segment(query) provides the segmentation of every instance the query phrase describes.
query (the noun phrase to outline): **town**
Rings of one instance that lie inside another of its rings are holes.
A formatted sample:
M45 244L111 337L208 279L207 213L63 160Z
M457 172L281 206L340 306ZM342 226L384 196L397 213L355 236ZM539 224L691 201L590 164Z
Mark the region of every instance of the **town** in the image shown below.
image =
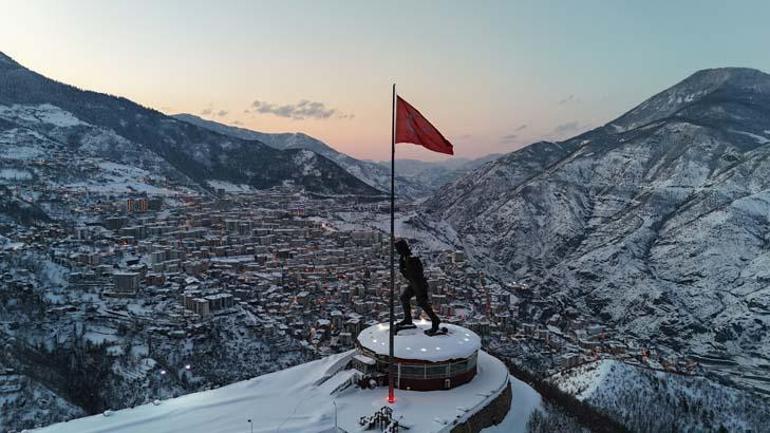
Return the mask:
M26 344L52 347L82 339L114 358L117 371L135 380L149 376L158 395L145 394L139 401L163 396L163 381L173 381L182 388L170 394L222 384L352 348L357 335L364 327L388 320L390 236L368 223L387 218L388 204L348 199L316 197L279 188L265 191L231 192L220 189L214 194L181 196L167 206L163 197L140 194L125 197L83 195L80 210L96 216L89 222L67 226L51 223L16 229L7 236L14 241L2 249L4 299L21 296L29 317L13 316L4 324L10 335L34 335ZM423 257L436 311L447 323L462 323L482 336L485 347L545 376L606 355L685 374L698 371L693 360L670 360L633 340L613 340L611 330L582 318L568 308L564 314L542 315L546 303L524 283L495 282L474 267L460 250L436 250L417 240L417 249ZM399 213L410 213L409 203L399 203ZM216 363L228 354L238 362ZM359 216L351 224L349 215Z

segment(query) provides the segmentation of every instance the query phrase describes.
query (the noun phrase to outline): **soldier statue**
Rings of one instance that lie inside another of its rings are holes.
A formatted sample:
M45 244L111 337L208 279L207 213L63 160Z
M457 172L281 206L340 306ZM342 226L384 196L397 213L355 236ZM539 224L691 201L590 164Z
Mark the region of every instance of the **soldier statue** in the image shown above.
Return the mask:
M414 328L417 326L412 323L411 298L415 296L417 305L429 316L432 322L432 328L424 332L428 335L434 335L442 332L446 328L440 328L440 319L433 310L430 304L428 290L429 292L429 285L425 278L421 261L419 257L412 256L410 248L405 239L399 239L395 244L395 248L399 255L399 270L409 284L404 288L400 298L403 307L404 315L403 320L396 324L395 329L396 334L400 329Z

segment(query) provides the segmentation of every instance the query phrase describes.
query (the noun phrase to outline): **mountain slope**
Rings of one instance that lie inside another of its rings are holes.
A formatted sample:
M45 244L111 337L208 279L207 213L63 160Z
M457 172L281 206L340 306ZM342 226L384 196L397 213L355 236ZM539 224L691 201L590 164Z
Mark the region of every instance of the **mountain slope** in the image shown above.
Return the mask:
M482 165L499 158L501 154L490 154L476 159L458 158L453 157L440 162L432 162L408 159L397 159L395 163L395 168L397 176L412 180L413 182L427 185L431 190L435 190L448 183L455 180L470 171L474 170ZM381 161L377 164L390 168L390 161Z
M37 206L31 203L25 201L14 195L7 187L0 185L0 223L4 223L13 222L19 224L29 224L38 221L46 221L50 220L47 214Z
M770 423L770 409L764 402L749 393L738 391L697 376L674 375L610 360L602 360L556 375L551 380L563 390L604 411L637 433L669 433L686 431L711 432L727 431L732 432L759 432Z
M384 192L390 191L390 170L375 163L358 160L336 150L319 140L302 133L264 133L243 128L239 128L200 118L191 114L182 113L171 116L177 119L227 136L247 140L257 140L274 148L282 150L295 149L303 149L312 151L333 161L348 172L368 185ZM402 177L396 179L396 193L403 196L416 197L425 193L425 186Z
M271 187L289 181L315 192L354 194L375 194L375 190L347 173L333 162L317 154L301 150L279 151L257 141L232 138L169 117L123 98L81 90L49 79L27 69L0 53L0 104L9 114L0 124L2 130L31 129L44 135L50 127L48 123L65 130L56 138L76 149L81 145L89 126L113 133L136 151L157 155L179 173L200 184L213 179L246 184L259 188ZM56 124L56 119L24 115L41 107L55 107L59 116L74 119L65 125ZM14 122L10 117L23 122Z
M446 220L473 256L489 262L488 270L502 277L525 280L549 295L554 305L577 307L582 313L615 326L618 330L678 349L703 354L716 352L752 369L770 364L770 290L766 285L770 278L770 145L770 76L754 69L729 68L700 71L605 126L563 142L538 142L486 165L440 190L426 205L424 215L435 226Z

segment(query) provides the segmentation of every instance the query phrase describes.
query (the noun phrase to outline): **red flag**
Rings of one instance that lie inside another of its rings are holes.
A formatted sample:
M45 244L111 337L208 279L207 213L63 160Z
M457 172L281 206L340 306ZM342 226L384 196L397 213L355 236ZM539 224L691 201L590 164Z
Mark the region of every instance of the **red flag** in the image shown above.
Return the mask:
M404 100L399 96L397 96L396 109L396 118L395 143L410 143L420 145L432 151L453 155L453 146L420 112Z

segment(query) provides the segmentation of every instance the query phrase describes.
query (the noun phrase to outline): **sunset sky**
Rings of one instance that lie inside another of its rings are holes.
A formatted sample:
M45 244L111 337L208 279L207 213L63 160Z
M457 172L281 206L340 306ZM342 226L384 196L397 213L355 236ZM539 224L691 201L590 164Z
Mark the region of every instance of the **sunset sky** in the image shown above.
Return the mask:
M537 140L565 138L604 123L697 70L705 67L744 66L770 71L770 1L500 1L142 1L84 1L0 0L0 50L24 65L47 76L86 89L120 95L169 114L187 112L225 123L268 132L300 131L322 139L339 150L361 159L389 158L391 83L396 82L400 94L418 108L454 143L457 156L475 157L490 153L506 153ZM402 144L397 151L398 157L434 160L444 157Z

